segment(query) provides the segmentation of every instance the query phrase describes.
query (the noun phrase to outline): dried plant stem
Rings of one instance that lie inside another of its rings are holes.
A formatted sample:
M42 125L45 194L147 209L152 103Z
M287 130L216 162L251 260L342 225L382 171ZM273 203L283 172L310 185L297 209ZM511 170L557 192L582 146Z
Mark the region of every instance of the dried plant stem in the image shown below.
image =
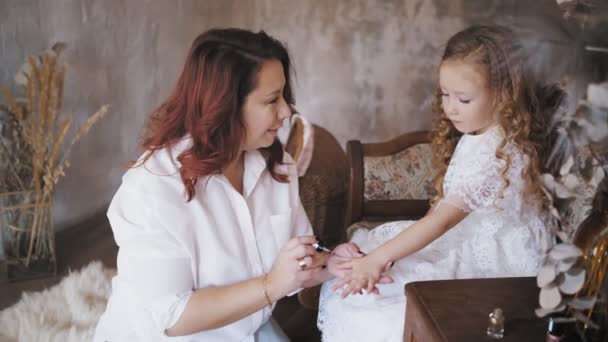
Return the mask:
M82 136L86 135L93 125L94 125L106 115L109 107L108 105L103 105L97 112L87 119L82 127L78 131L67 146L60 163L57 164L57 167L52 175L52 179L55 183L58 178L64 174L64 170L68 167L69 163L69 159L68 158L74 145L79 141Z
M597 242L589 247L585 252L587 263L587 276L584 284L580 291L577 292L574 298L584 297L589 298L600 298L600 294L604 283L608 274L608 235L601 235ZM596 303L592 308L588 310L586 317L587 322L590 322L595 309L598 304ZM573 309L569 308L569 313L573 315Z
M66 67L58 64L58 56L54 50L47 50L40 58L32 56L27 58L28 68L20 72L19 79L25 87L25 101L19 102L6 87L1 87L0 91L8 104L0 109L12 113L20 130L20 137L30 153L27 163L31 163L31 178L25 182L20 178L17 170L11 168L11 173L15 176L22 191L33 196L33 208L23 210L31 210L32 215L26 220L21 220L21 224L27 224L27 227L13 227L12 232L19 232L24 228L27 232L27 241L22 240L23 232L14 235L14 253L20 260L22 242L26 242L27 254L24 259L27 267L33 260L49 258L55 261L54 229L52 219L52 194L56 184L69 165L69 157L73 147L93 126L107 114L108 106L103 106L94 114L69 138L71 128L74 122L72 115L62 115L64 78ZM2 149L7 155L10 150L3 142ZM2 219L2 210L9 210L0 206L0 219ZM10 210L20 210L13 206Z
M21 190L25 191L26 189L22 181L14 167L9 158L7 165L8 164L9 169L13 175ZM11 157L8 149L4 140L0 138L0 145L2 146L3 152L7 157Z
M42 191L46 194L49 194L52 190L55 182L58 178L53 179L53 174L55 170L55 163L58 157L60 149L65 138L67 134L72 122L71 117L68 117L62 124L58 135L55 141L48 160L44 178L45 183L45 187Z

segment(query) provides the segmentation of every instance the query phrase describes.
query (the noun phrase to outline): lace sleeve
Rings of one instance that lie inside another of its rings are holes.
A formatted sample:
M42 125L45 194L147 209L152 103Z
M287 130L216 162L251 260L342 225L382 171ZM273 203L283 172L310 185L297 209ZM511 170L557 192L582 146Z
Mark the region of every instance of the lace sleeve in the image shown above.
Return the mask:
M478 209L495 205L502 186L502 182L501 171L504 165L504 161L500 160L492 153L485 153L469 156L463 158L453 165L449 165L453 169L450 175L446 175L445 184L445 196L439 203L439 205L446 204L456 207L468 213Z

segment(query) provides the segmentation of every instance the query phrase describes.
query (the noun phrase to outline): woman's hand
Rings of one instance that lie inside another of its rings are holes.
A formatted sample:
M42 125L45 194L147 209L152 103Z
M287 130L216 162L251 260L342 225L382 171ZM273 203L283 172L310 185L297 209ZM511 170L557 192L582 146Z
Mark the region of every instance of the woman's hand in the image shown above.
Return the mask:
M350 273L350 268L348 262L355 258L362 258L365 254L361 252L359 248L356 244L352 243L344 243L335 247L332 253L327 261L327 268L330 274L337 277L343 277Z
M347 243L343 243L335 247L331 254L333 254L339 257L348 258L348 259L357 258L361 257L365 255L355 243L349 242Z
M267 284L269 297L273 302L301 288L316 285L322 277L318 274L325 270L323 266L326 259L311 246L318 240L313 236L299 236L288 241L279 253L268 276Z

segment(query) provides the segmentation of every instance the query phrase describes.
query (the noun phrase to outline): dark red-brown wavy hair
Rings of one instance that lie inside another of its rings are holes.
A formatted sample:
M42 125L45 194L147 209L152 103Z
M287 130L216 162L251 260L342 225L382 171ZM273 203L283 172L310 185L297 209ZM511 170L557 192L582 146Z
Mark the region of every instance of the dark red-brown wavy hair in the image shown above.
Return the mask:
M172 145L187 135L192 137L192 147L181 153L177 158L181 165L180 173L189 202L195 196L195 185L200 177L220 173L233 160L239 155L245 133L242 111L246 98L256 88L257 76L263 63L270 60L278 60L282 64L286 82L283 95L287 103L291 105L295 104L291 83L291 67L289 55L286 47L263 31L256 33L246 30L230 28L232 29L213 29L201 34L193 41L177 84L169 97L152 113L146 126L142 146L149 151L144 162L156 151ZM279 140L275 139L271 146L261 149L267 160L267 168L274 179L280 182L286 182L288 176L275 172L275 166L281 163L283 158L283 148Z

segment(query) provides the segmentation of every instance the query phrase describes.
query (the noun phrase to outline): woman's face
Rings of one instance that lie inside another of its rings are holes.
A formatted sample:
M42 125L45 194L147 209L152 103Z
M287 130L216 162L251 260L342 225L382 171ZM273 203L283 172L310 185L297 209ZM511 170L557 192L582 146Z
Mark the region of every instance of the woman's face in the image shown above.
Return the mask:
M290 117L291 111L289 106L283 96L284 89L286 81L282 64L277 60L270 60L263 63L257 77L256 87L250 92L245 101L243 112L245 128L245 139L242 149L246 151L271 146L277 136L278 129L282 126L283 120Z

